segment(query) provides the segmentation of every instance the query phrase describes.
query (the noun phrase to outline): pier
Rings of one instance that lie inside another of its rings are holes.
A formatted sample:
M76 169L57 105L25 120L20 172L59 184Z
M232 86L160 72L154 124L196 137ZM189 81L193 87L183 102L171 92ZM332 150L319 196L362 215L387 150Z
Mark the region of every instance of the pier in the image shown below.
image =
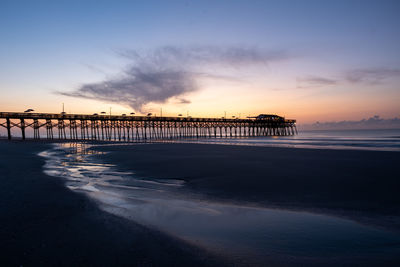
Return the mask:
M30 113L0 112L0 128L6 128L8 140L14 138L12 128L18 128L18 137L24 140L28 138L38 139L81 140L126 141L161 140L185 138L207 138L240 137L275 136L287 136L297 134L296 120L283 118L277 115L262 114L244 119L238 118L209 118L175 117L115 115L94 115L74 114Z

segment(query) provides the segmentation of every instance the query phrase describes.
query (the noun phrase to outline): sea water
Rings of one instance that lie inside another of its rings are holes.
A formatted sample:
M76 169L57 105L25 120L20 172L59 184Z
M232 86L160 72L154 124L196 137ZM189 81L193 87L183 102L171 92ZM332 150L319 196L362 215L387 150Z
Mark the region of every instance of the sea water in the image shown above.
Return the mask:
M178 140L178 142L201 143L236 145L255 146L266 146L279 147L300 148L323 149L348 149L367 150L390 151L400 151L400 129L378 129L374 130L329 130L307 131L299 131L298 135L288 136L249 137L226 137L208 138L188 139Z

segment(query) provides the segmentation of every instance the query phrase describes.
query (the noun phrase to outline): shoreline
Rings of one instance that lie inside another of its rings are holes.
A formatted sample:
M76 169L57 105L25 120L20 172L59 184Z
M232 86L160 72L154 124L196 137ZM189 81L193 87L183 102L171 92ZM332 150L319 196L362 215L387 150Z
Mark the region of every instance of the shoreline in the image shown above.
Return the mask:
M93 145L117 145L148 144L178 143L189 144L208 144L229 145L250 146L263 147L301 149L334 150L367 151L384 151L400 152L400 129L370 129L368 130L331 130L309 131L303 131L294 136L281 136L276 138L272 136L258 137L243 137L239 136L208 138L204 137L196 138L188 138L166 139L159 140L155 139L141 140L114 140L76 140L68 139L62 140L56 139L37 139L29 138L23 141L21 137L12 138L11 142L56 143L85 143ZM0 142L9 140L0 137Z
M95 202L82 194L75 193L64 186L65 181L44 174L42 168L45 161L36 154L46 149L50 145L41 143L0 142L0 166L2 170L2 179L0 179L0 217L1 223L0 232L2 257L0 263L4 265L36 265L85 266L89 265L102 266L119 265L184 266L216 266L225 265L224 261L204 251L165 234L100 210Z

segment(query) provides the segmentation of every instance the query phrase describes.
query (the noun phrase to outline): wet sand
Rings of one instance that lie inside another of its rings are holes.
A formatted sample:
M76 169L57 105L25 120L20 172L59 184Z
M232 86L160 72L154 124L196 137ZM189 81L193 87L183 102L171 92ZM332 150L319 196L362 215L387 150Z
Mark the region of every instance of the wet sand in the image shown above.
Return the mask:
M163 234L99 210L96 205L83 195L72 192L65 187L63 181L43 174L42 167L45 161L35 154L48 148L46 144L35 142L14 142L0 141L0 241L0 266L7 266L114 266L187 266L222 265L202 251Z
M342 216L367 224L399 230L399 211L400 197L397 193L399 186L396 169L400 162L399 153L392 152L321 150L193 144L147 144L131 146L121 145L94 148L113 152L98 156L101 161L114 164L121 170L133 171L138 177L164 179L185 179L184 187L178 190L194 199L289 209L312 211ZM199 249L164 234L102 211L84 195L72 192L64 186L64 181L43 174L43 158L37 157L37 153L46 149L46 145L35 142L0 142L0 167L2 171L0 213L1 226L0 231L2 256L0 260L1 265L84 265L107 266L113 265L154 266L185 266L220 265L224 262ZM340 258L322 262L306 260L307 265L352 265L356 264L397 266L400 259L382 257L371 260L362 255L342 263ZM271 259L272 266L297 265L295 258L282 261Z
M400 230L400 195L398 191L400 184L399 176L400 154L396 152L343 150L294 149L288 148L193 144L147 144L149 145L101 147L97 149L115 152L102 156L105 161L116 165L125 170L134 171L137 176L157 178L182 179L186 181L185 188L198 198L213 199L220 201L237 202L270 207L311 211L345 217L364 223Z

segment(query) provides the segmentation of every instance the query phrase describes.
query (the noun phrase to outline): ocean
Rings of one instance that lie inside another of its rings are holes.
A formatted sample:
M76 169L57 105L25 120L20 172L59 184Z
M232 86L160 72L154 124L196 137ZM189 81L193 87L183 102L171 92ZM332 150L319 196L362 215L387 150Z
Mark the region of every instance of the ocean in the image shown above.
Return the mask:
M327 149L347 149L366 150L389 151L400 151L400 129L374 129L372 130L329 130L307 131L299 131L298 135L290 136L255 137L245 137L239 138L235 137L229 138L212 138L190 139L179 140L179 142L200 143L225 144L230 145L259 146L283 147L294 148Z

